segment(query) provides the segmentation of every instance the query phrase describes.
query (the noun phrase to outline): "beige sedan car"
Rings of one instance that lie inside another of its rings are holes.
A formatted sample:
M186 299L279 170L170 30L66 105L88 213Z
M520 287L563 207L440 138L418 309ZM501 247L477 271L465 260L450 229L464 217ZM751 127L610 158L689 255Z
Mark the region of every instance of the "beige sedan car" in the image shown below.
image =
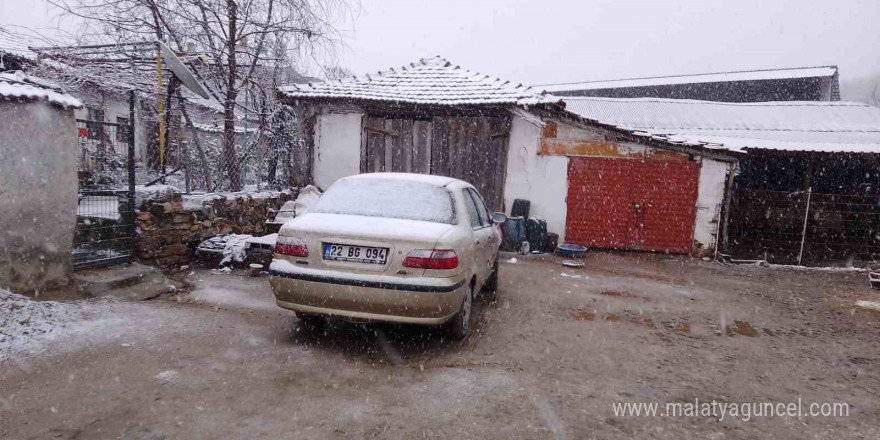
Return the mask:
M399 173L377 173L358 175L341 179L332 185L308 213L288 222L281 228L270 268L271 284L278 306L295 311L302 320L316 324L328 315L358 322L372 321L446 326L453 337L462 338L470 332L473 297L481 288L494 293L498 282L498 251L501 240L499 224L507 218L502 214L491 214L474 187L463 181L447 177Z

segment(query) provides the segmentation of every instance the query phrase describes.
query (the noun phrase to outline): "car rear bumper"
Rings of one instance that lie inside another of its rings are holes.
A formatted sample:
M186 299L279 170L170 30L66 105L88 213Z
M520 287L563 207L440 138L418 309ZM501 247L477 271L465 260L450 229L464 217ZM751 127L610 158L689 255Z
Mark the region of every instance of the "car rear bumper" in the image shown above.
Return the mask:
M288 263L276 260L270 267L270 282L278 306L300 312L336 316L356 320L432 325L443 324L452 318L458 311L467 288L464 277L448 278L406 278L370 275L360 277L354 273L299 268Z

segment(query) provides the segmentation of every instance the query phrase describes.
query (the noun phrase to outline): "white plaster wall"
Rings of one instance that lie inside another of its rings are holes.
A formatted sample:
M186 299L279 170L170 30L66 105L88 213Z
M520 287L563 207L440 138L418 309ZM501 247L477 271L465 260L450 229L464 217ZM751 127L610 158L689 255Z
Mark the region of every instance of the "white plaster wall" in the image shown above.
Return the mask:
M530 215L541 217L547 221L549 232L560 234L560 243L564 242L566 210L568 156L537 156L542 129L536 125L518 116L514 116L511 127L505 188L504 193L504 203L508 213L516 198L528 199L531 203Z
M73 111L53 106L41 101L0 101L0 118L7 129L0 131L0 287L21 293L66 285L71 268L70 257L77 212L77 137Z
M340 178L360 173L361 123L362 113L346 113L344 114L325 114L319 115L315 127L315 143L313 173L315 184L324 191L334 182Z
M696 252L714 250L720 223L720 214L724 199L724 191L730 165L727 163L704 158L701 165L699 180L699 190L696 208L696 214L694 236Z

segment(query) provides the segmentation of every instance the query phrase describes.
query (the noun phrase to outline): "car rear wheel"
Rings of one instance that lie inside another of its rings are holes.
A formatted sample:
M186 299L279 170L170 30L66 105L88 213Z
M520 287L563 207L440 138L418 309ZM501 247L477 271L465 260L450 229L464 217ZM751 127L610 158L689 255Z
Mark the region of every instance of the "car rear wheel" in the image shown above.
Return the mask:
M471 283L467 291L460 310L455 316L447 325L447 330L451 337L458 340L463 339L468 335L471 325L471 318L473 307L474 285Z
M492 271L485 283L483 287L486 292L488 292L488 297L494 297L498 287L499 265L498 259L496 255L496 257Z

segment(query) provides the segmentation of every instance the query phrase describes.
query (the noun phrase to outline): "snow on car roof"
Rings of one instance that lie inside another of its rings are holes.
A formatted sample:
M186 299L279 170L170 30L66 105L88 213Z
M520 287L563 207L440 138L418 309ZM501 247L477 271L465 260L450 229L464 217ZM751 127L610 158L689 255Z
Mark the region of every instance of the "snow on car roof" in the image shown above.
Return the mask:
M862 103L801 101L747 103L732 103L660 98L613 98L573 97L565 98L567 110L589 120L630 132L634 135L647 137L675 144L704 146L709 148L740 152L750 149L767 149L793 151L880 153L880 109Z
M317 82L280 87L279 93L290 98L307 99L356 99L440 105L490 105L509 104L522 105L561 104L560 98L548 94L542 90L465 69L453 64L444 58L439 56L431 58L425 58L397 69L393 68L370 75L349 78L337 81Z
M344 178L347 180L356 179L370 179L393 180L407 181L412 182L425 183L437 186L443 187L456 182L464 182L457 179L444 176L422 174L410 173L368 173L364 174L355 175Z

